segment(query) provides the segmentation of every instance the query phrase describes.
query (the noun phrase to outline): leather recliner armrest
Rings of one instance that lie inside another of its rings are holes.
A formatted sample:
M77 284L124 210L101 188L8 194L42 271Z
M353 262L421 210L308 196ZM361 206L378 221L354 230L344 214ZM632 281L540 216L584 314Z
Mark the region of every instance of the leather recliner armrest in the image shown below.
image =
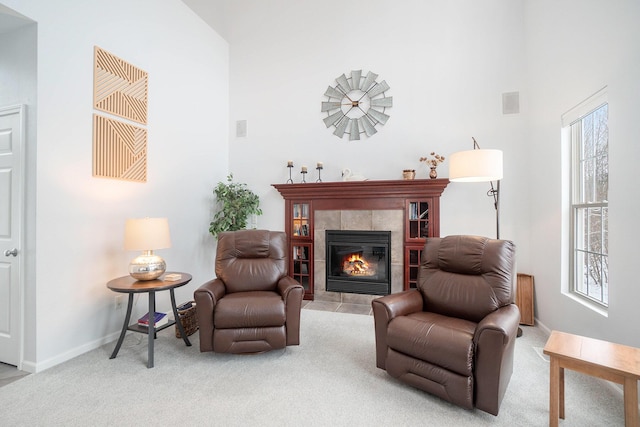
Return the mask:
M378 368L386 369L387 343L387 328L390 321L395 317L407 315L411 313L418 312L423 309L423 301L422 294L416 289L411 290L389 295L378 298L372 301L372 305L374 318L376 345L376 364Z
M520 320L520 313L516 304L509 304L498 309L486 316L477 326L474 338L475 348L475 385L476 407L486 412L497 415L503 397L513 370L513 357L518 325Z
M376 306L377 306L379 310L384 310L384 317L388 318L389 321L398 316L403 316L412 313L422 311L423 307L423 301L421 293L415 289L397 293L377 298L371 302L375 316Z
M214 325L213 321L214 317L213 315L216 303L226 294L226 289L224 284L221 279L216 278L205 283L194 291L194 299L196 303L196 314L198 321L198 326L200 330L200 351L213 351L213 335ZM201 337L206 337L211 339L204 339Z
M304 289L301 284L289 276L285 276L278 281L277 288L283 299L285 304L286 326L286 345L299 345L300 337L299 339L301 305L304 294Z
M277 287L278 291L282 296L286 303L286 301L290 292L296 289L300 289L304 292L302 285L290 276L283 276L278 282Z

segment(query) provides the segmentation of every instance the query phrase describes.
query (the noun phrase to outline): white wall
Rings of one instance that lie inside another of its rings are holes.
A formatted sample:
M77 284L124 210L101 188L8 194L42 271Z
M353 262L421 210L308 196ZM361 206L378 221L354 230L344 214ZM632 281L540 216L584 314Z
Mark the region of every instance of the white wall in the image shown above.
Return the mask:
M526 20L530 103L529 138L529 157L535 165L529 178L531 182L530 204L532 213L531 240L532 264L535 268L536 297L538 316L547 327L640 347L640 318L637 307L640 296L640 288L637 283L637 261L640 232L637 221L640 204L637 186L640 176L637 160L640 156L640 122L638 118L640 111L640 31L637 22L640 17L640 3L634 0L617 0L609 2L594 0L537 1L526 1ZM610 284L608 317L598 314L561 292L561 286L567 286L567 266L562 261L568 242L561 241L565 231L562 220L567 210L562 198L563 180L561 164L560 116L604 86L608 86L609 101L610 159L609 192L610 226L609 230Z
M35 103L36 92L35 79L36 64L35 59L35 39L36 35L35 26L25 21L25 25L19 28L6 33L0 32L0 106Z
M36 333L26 337L36 343L26 355L26 368L41 370L88 350L116 336L125 313L114 311L114 294L105 287L107 280L127 274L128 261L137 254L122 250L124 220L129 217L168 216L172 235L172 248L160 251L170 269L193 273L194 281L176 291L178 302L192 298L193 289L213 275L214 240L208 235L212 187L227 173L228 73L228 44L179 0L97 1L61 0L54 2L46 0L2 0L5 5L36 21L38 26L38 71L37 172L31 171L37 178L36 219L28 226L37 228L35 281L28 281L28 289L35 292L35 301L28 301L27 318L36 322ZM149 72L148 183L136 183L92 177L93 45L98 46ZM168 292L158 298L159 309L169 310ZM146 298L140 298L134 314L146 312Z
M324 161L323 180L339 180L341 170L347 166L371 179L401 179L403 169L416 168L418 178L427 178L428 168L418 160L434 151L446 157L456 151L472 148L472 136L485 148L504 149L506 168L503 184L502 237L515 240L520 250L520 266L529 269L525 231L528 218L527 209L516 196L527 191L527 163L522 155L525 146L524 114L502 115L502 92L524 91L524 45L522 1L494 0L480 2L468 1L403 0L392 4L385 0L301 2L279 0L267 2L246 0L242 2L226 2L228 40L230 44L230 169L239 180L247 182L260 194L265 215L259 218L259 226L283 229L283 200L269 184L285 182L287 175L286 160L295 161L294 178L298 183L300 166L305 164L311 169L306 181L316 179L314 167L317 161ZM377 72L390 86L394 102L388 123L373 137L356 142L338 139L321 121L327 114L319 112L324 92L336 77L353 69ZM443 195L441 234L477 234L495 236L495 217L492 200L486 196L489 184L450 184ZM248 120L248 138L235 138L236 120ZM440 177L448 176L448 161L438 168Z

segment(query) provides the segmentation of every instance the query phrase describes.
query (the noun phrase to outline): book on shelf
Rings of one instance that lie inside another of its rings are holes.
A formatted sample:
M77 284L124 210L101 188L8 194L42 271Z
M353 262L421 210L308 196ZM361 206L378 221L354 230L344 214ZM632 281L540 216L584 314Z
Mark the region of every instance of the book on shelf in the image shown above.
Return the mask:
M168 323L168 317L166 313L155 312L155 328L160 327ZM138 325L146 327L150 326L149 325L149 313L146 313L145 315L138 319Z
M294 259L299 260L306 260L307 258L307 252L305 247L301 246L296 246L294 249Z
M417 203L413 202L409 205L410 210L409 215L409 219L411 220L415 220L418 218L417 209Z

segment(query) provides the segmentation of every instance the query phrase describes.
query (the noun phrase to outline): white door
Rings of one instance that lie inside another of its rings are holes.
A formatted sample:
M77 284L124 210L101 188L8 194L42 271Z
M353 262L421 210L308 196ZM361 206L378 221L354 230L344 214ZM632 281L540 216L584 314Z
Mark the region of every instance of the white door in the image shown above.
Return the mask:
M24 191L24 106L0 108L0 361L21 368L22 348L22 307L23 303L22 272L22 226L24 199L23 195Z

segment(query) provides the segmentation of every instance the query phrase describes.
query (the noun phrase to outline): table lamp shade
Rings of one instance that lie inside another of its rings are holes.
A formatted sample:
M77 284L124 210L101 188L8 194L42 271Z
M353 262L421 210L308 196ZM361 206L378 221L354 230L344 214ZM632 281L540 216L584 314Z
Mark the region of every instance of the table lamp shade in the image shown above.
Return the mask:
M143 253L132 260L129 266L129 271L130 275L138 280L152 280L157 278L165 272L166 268L166 262L159 256L154 254L152 250L172 247L171 244L168 221L167 218L142 218L140 219L128 219L125 224L125 231L124 246L125 250L141 250Z
M452 154L449 159L449 180L456 182L485 182L503 179L503 154L501 150L485 149L475 149L473 150L461 151Z
M167 218L141 218L139 219L127 219L125 226L125 235L124 244L125 250L149 250L162 249L171 247L169 227Z

